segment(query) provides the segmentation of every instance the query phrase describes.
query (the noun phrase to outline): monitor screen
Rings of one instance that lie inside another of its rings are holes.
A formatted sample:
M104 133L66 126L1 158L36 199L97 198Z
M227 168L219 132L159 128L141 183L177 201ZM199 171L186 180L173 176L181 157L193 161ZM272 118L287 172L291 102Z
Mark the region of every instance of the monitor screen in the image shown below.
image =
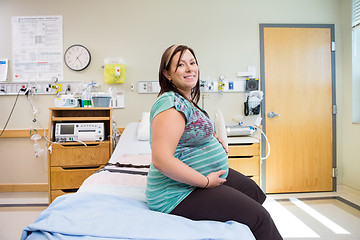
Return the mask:
M61 125L60 132L60 134L74 134L74 126L73 124L71 125Z

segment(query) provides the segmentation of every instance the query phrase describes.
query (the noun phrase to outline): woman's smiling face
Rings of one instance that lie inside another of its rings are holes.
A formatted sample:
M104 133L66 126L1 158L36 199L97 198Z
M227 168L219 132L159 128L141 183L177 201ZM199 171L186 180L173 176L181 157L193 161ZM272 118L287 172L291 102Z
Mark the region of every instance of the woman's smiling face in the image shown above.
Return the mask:
M189 50L186 50L181 57L180 62L179 59L181 52L177 52L174 56L171 61L169 70L164 73L167 78L186 96L190 98L191 90L196 86L198 79L198 66L195 58Z

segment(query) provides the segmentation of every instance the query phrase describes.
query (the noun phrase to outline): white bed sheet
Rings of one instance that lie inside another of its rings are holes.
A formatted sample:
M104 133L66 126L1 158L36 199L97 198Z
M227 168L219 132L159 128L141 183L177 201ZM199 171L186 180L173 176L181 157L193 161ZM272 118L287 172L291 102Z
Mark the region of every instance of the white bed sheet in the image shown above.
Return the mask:
M126 126L124 131L120 137L119 141L109 161L109 163L116 163L119 155L150 155L151 153L150 141L141 141L137 139L137 130L139 123L140 122L131 122Z

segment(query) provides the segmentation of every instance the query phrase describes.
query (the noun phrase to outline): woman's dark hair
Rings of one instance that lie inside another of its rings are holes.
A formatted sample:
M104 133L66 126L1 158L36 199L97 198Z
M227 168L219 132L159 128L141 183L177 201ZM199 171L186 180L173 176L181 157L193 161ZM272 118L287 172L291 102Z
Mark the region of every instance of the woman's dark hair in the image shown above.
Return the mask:
M165 51L162 56L160 65L159 70L159 77L160 91L159 96L164 93L167 92L172 91L177 93L181 95L186 99L188 98L182 94L178 89L172 82L168 80L164 74L164 71L168 71L170 67L170 64L173 58L176 53L180 52L180 57L179 55L178 63L179 63L182 56L186 50L189 50L192 54L193 55L197 65L198 65L198 63L195 55L193 50L187 46L183 45L173 45L168 48ZM192 89L191 94L191 99L187 99L197 104L199 100L200 96L200 84L199 77L200 73L198 73L198 79L195 87ZM175 72L177 69L176 67Z

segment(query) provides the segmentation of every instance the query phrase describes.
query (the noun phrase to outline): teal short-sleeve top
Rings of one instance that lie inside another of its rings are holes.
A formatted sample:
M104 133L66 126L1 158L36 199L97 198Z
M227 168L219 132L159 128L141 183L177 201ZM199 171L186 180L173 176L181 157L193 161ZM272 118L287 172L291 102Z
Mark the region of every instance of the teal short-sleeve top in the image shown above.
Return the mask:
M226 178L228 173L228 160L226 152L221 144L214 136L214 126L212 122L204 112L200 110L179 94L174 92L166 92L157 99L150 112L150 126L155 116L164 111L173 107L178 111L184 114L185 118L185 128L182 136L175 150L174 156L186 164L205 176L212 172L220 170L226 170L226 173L219 177ZM166 213L170 213L181 201L193 191L196 187L184 183L178 182L170 178L163 174L150 163L150 167L147 178L146 195L147 203L150 209Z

